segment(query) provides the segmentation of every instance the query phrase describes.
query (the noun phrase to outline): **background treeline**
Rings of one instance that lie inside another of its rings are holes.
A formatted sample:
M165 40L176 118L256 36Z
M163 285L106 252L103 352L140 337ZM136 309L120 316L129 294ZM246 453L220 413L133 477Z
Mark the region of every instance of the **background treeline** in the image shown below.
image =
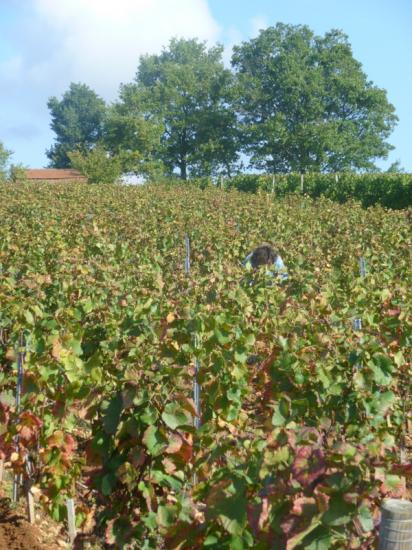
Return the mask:
M392 146L386 141L398 119L384 91L369 81L360 64L354 57L347 36L336 29L318 37L306 26L278 24L264 30L255 38L234 47L230 69L223 63L223 46L209 46L195 39L173 39L160 54L141 56L135 78L131 83L121 84L118 99L109 105L86 85L73 83L60 100L54 96L48 103L56 139L47 153L52 167L78 166L91 172L94 165L106 165L104 171L136 174L145 177L177 174L180 178L232 176L248 168L269 173L367 171L376 170L375 160L386 157Z
M134 81L120 85L118 99L109 105L93 90L83 83L72 83L61 98L51 97L48 102L55 141L47 151L51 167L60 168L74 167L82 171L92 183L112 183L127 174L151 181L177 177L184 181L197 179L218 181L223 176L228 185L246 190L272 188L272 175L277 178L276 193L290 192L300 185L293 173L306 174L305 192L315 195L325 193L340 200L355 196L365 204L380 203L393 206L410 204L408 176L391 177L351 178L348 173L377 173L376 160L385 159L392 147L387 141L397 121L395 110L387 98L386 91L373 84L353 56L348 37L336 29L318 37L309 27L278 24L260 31L257 37L234 47L229 68L223 61L223 47L219 45L209 47L196 39L173 39L159 54L141 56ZM344 173L338 180L308 174L330 174ZM390 167L389 172L402 172L398 162Z

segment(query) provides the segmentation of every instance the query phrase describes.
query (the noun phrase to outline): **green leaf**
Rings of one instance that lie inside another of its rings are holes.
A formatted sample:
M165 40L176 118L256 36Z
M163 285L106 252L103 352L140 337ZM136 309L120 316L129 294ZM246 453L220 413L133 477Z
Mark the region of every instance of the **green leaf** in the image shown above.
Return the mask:
M122 412L123 402L121 394L119 393L111 400L103 419L103 425L106 433L110 434L114 434L120 421L120 417Z
M230 550L244 550L245 546L241 537L233 534L230 540L229 545Z
M357 516L361 524L363 531L366 532L372 531L374 528L374 524L372 512L367 506L361 506L358 511L358 515Z
M117 484L117 480L115 475L113 473L109 473L104 476L103 477L101 481L101 489L102 493L106 496L110 495L113 490Z
M332 536L328 528L323 526L319 526L304 537L301 544L302 544L301 548L305 550L329 550L332 546Z
M279 403L274 406L274 412L272 418L272 424L279 427L284 426L288 423L290 415L290 405L288 400L282 398Z
M162 451L166 448L167 444L167 440L154 425L148 427L144 433L143 442L146 446L149 452L153 456L157 456L162 453Z
M217 340L220 345L224 345L230 342L230 338L229 336L225 336L219 329L215 328L214 333Z
M24 315L26 322L30 325L34 325L35 323L34 317L30 310L26 310L24 313Z
M256 340L254 334L250 333L251 334L246 335L244 339L244 344L247 346L252 347L255 343Z
M83 352L81 345L81 341L74 339L68 340L67 347L71 349L74 354L78 356L81 356Z
M158 507L157 514L157 522L159 526L166 528L170 527L176 520L176 512L175 507L161 505Z
M157 420L159 415L157 410L155 407L147 406L144 410L140 417L140 418L145 424L150 425L155 424Z
M337 526L344 525L350 522L354 513L355 509L354 505L347 503L342 498L338 497L332 497L329 503L329 509L323 514L322 518L322 522L327 525L332 526Z
M214 511L217 515L223 528L231 535L241 535L244 529L247 518L246 512L248 503L246 497L241 494L236 494L235 496L226 498L216 504Z
M166 425L173 430L181 426L189 424L191 421L191 415L178 404L176 403L170 403L166 405L166 406L161 416Z
M208 535L204 541L203 544L203 546L212 546L218 543L218 537L214 535Z
M368 361L368 365L371 370L373 374L373 379L376 384L384 386L390 384L392 380L392 375L394 368L392 363L390 359L383 355L379 354L374 356L372 360Z

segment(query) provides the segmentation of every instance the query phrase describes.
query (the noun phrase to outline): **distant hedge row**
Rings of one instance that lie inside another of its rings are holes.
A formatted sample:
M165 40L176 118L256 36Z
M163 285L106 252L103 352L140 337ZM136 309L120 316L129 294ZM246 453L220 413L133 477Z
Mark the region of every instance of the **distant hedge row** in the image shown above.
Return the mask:
M279 196L283 196L290 193L303 193L313 198L325 196L335 201L342 203L352 199L360 201L363 206L367 207L376 204L395 209L401 209L412 205L412 174L404 174L400 173L394 174L385 173L365 174L342 173L338 174L326 174L312 173L303 175L303 185L301 174L291 173L289 174L276 174L274 178L270 175L248 174L237 175L223 180L223 188L228 189L237 189L244 192L255 193L261 191L272 192ZM199 179L192 182L201 187L207 186L207 180Z

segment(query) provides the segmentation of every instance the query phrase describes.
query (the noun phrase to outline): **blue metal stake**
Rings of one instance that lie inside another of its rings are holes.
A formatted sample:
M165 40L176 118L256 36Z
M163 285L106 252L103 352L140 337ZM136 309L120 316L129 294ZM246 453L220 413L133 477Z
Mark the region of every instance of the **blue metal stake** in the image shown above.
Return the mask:
M200 415L200 385L198 381L198 376L200 368L200 365L197 359L195 359L195 371L193 387L193 395L196 412L196 415L194 419L194 425L196 429L199 429L201 424ZM185 237L185 247L186 251L185 264L185 273L187 277L190 277L190 240L187 234ZM195 347L197 344L197 335L194 335L194 339Z
M362 256L359 261L359 267L360 275L363 279L366 275L366 264L365 260ZM353 330L357 331L361 331L362 329L362 322L361 318L355 318L353 321ZM358 369L362 368L362 365L359 363L354 366Z

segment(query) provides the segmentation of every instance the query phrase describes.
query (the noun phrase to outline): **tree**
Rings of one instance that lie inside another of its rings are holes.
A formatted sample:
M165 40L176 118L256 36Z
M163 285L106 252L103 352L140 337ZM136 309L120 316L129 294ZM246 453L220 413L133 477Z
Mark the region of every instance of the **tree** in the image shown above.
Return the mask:
M11 164L9 169L8 178L11 183L25 183L28 181L27 170L28 168L24 165L21 163L17 163L19 164Z
M238 162L237 129L236 115L230 106L230 91L232 84L232 73L224 67L222 60L222 46L217 46L207 49L205 44L196 40L173 39L160 55L149 55L141 57L136 80L136 90L140 95L145 115L149 114L162 120L164 127L161 139L158 157L163 163L168 173L178 170L181 178L186 180L189 175L207 175L220 172L230 173Z
M154 177L163 172L163 164L158 157L163 126L160 120L155 116L144 110L142 95L135 83L120 86L119 100L108 110L105 126L104 137L104 144L111 153L121 159L123 173L130 173L147 177Z
M120 156L113 156L100 144L88 152L84 153L80 151L69 152L68 156L72 167L78 170L88 178L89 183L93 183L110 184L118 181L122 173L122 164Z
M391 163L391 164L386 171L388 173L405 173L405 169L402 167L401 162L398 158L395 162Z
M105 103L94 91L85 84L77 83L71 83L68 91L64 93L61 101L55 97L49 98L48 105L52 118L51 127L56 135L56 142L46 153L50 161L50 167L65 168L70 167L68 152L79 151L84 154L90 151L102 136L106 108Z
M366 170L375 168L374 159L385 158L392 147L386 141L397 120L393 106L388 102L385 91L375 86L368 80L359 62L354 59L347 37L341 31L333 30L321 37L316 35L306 26L293 26L279 23L260 32L258 37L235 47L232 62L238 81L237 109L243 126L244 150L249 154L252 166L272 172L339 171L358 169Z
M8 165L10 158L13 154L12 151L6 149L2 142L0 140L0 183L1 183L5 182L8 178Z

